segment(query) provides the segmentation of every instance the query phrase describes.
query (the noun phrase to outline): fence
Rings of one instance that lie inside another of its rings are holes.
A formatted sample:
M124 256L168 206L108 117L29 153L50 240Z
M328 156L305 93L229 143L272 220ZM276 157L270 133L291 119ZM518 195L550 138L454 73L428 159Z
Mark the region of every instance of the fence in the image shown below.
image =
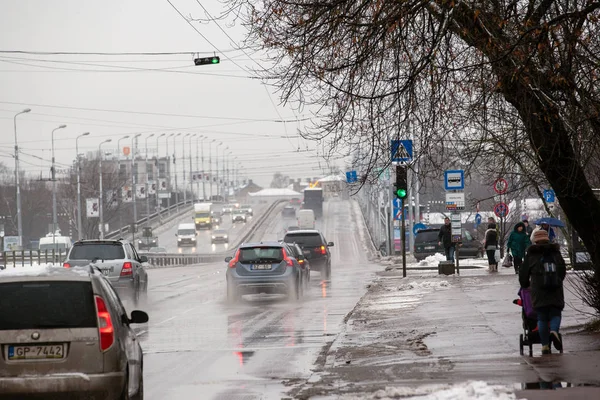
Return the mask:
M373 185L369 184L365 184L356 196L357 200L362 212L364 220L370 235L370 238L375 248L382 250L389 251L387 244L389 233L389 227L388 218L389 208L385 205L390 203L389 196L389 189L385 186L377 184Z

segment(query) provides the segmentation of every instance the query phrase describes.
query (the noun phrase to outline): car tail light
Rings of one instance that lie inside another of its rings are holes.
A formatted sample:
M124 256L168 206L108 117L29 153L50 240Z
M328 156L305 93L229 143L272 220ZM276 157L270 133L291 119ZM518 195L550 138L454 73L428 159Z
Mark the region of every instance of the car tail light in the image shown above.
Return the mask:
M132 263L130 262L125 262L123 265L120 276L122 277L125 276L129 276L133 275L132 267Z
M299 264L304 264L305 260L301 259L298 260Z
M98 323L98 327L100 338L100 347L101 351L105 351L109 349L114 342L114 328L110 314L107 308L104 300L99 296L95 296L97 311Z
M316 252L322 254L322 255L326 255L327 253L326 248L327 247L323 245L321 246L320 247L315 249Z
M228 266L230 267L228 268L235 268L237 263L238 263L239 259L240 250L238 249L233 259L231 259Z
M64 264L63 262L63 267L66 268L71 268L71 265L69 263L65 262Z
M293 260L289 257L288 256L286 251L284 250L286 249L282 249L283 257L283 259L286 263L287 267L291 267L295 264L293 264Z

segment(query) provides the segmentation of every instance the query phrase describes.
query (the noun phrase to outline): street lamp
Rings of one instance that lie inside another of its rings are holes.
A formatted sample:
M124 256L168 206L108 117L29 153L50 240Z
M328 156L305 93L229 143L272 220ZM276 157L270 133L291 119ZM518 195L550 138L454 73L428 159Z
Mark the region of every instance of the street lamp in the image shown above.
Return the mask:
M131 160L132 182L132 190L133 212L133 223L132 221L133 226L132 231L134 239L135 237L135 225L137 222L137 216L136 193L136 186L137 178L135 168L136 145L136 141L137 137L141 136L141 132L132 137L131 154L132 155Z
M86 132L76 137L76 150L77 172L77 220L78 240L83 240L82 231L82 224L81 203L81 199L80 176L80 160L78 148L78 139L84 136L88 136L91 132Z
M182 141L182 156L183 176L183 180L182 184L183 184L184 199L184 203L187 203L187 190L186 179L185 158L185 138L190 136L192 134L188 133L183 136ZM190 159L191 157L191 148L190 150ZM190 172L190 177L191 175L191 169Z
M103 217L104 219L103 212L103 182L102 178L103 174L102 165L102 149L101 151L102 144L108 143L112 141L112 139L107 139L99 144L99 158L100 156L99 163L99 210L100 232L100 239L104 239L104 222Z
M156 146L157 150L156 155L156 164L157 172L155 180L156 184L156 194L155 192L156 200L156 207L159 219L160 221L161 219L161 205L159 201L159 179L160 175L159 160L159 139L164 136L166 136L166 133L162 133L156 137Z
M202 192L204 201L206 201L206 188L205 184L206 178L205 176L206 174L204 166L204 152L203 154L204 144L203 146L204 140L208 138L202 135L198 135L196 139L196 169L198 169L198 139L200 139L201 145L201 149L200 154L201 158L202 184ZM199 188L198 186L197 188L198 193L199 192Z
M145 188L146 186L146 215L147 213L146 220L146 226L149 226L149 218L150 214L149 209L149 195L148 191L149 183L148 162L148 139L154 136L154 133L151 134L145 138L145 159L146 183Z
M166 169L165 174L166 174L169 197L167 198L167 202L168 214L170 217L171 213L170 205L171 195L171 168L169 150L168 144L169 138L175 135L175 133L172 133L166 136Z
M178 214L179 212L179 207L178 186L177 172L176 163L176 145L175 147L176 138L182 134L180 133L176 133L178 134L173 134L173 150L174 154L173 164L174 168L175 184L175 196L176 208Z
M121 159L122 149L120 143L120 141L126 139L130 137L131 136L127 135L117 140L117 167L118 187L122 187L121 186L124 182L122 184L121 179ZM121 231L122 227L122 214L123 210L119 208L119 232Z
M19 173L19 155L17 137L17 132L16 117L21 114L28 113L32 110L28 108L18 113L14 116L14 120L15 152L15 176L16 192L17 212L18 232L19 240L19 244L22 245L23 233L22 225L21 204L20 192Z
M220 192L219 181L219 146L223 146L223 142L219 142L216 147L216 176L217 180L216 183L217 191L217 195L220 195L221 191Z
M52 164L51 168L52 186L52 224L53 246L56 252L56 243L55 239L57 227L57 215L56 192L56 187L55 164L54 141L54 132L57 130L66 128L67 125L63 124L52 130L51 137Z

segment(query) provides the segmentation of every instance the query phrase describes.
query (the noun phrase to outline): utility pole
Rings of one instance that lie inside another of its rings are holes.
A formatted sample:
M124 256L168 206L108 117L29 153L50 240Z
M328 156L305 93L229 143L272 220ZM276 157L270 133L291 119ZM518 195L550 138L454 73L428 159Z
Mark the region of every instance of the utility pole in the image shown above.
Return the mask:
M187 203L187 185L186 176L185 155L185 138L191 135L188 133L182 136L182 160L183 176L182 187L183 185L184 204ZM191 152L190 150L190 154L191 156Z
M52 130L51 136L52 164L51 170L52 182L52 218L52 222L53 248L56 253L56 242L57 220L57 213L56 190L55 158L54 151L54 132L57 130L67 128L64 124Z
M175 135L176 134L172 133L166 137L166 171L165 171L167 182L168 191L169 195L167 199L167 203L168 215L169 217L171 214L170 204L171 196L171 166L169 148L168 144L169 138Z
M80 242L83 238L82 229L82 223L81 202L81 194L80 177L81 173L80 162L80 158L78 148L78 139L84 136L88 136L91 132L86 132L76 137L76 150L77 172L77 221L78 239Z
M19 172L19 153L17 137L17 128L16 119L18 115L28 113L32 110L28 108L14 115L14 127L15 147L14 145L15 153L15 179L16 191L17 213L17 220L19 241L21 246L23 245L23 231L22 224L21 201L20 191Z
M175 196L176 208L178 214L179 212L179 206L178 185L177 173L176 162L176 138L182 134L178 133L174 135L173 140L173 153L174 151L173 158L173 162L175 181Z
M131 161L132 183L132 192L133 208L133 212L132 233L135 242L135 232L137 220L137 198L136 193L137 175L135 166L136 161L137 139L141 134L140 132L132 137L131 155L132 155Z
M156 139L156 149L157 147L156 156L156 168L157 172L154 180L156 184L156 189L155 193L156 201L156 207L159 218L159 221L162 221L161 210L161 205L159 197L159 180L160 176L159 159L159 139L164 136L166 136L166 133L162 133L162 134L157 136Z
M121 155L123 152L122 147L121 149L120 141L129 138L129 134L117 140L117 167L118 186L120 187L122 183L121 182ZM123 227L122 218L122 209L120 209L119 212L119 233L121 233L122 225Z
M194 137L198 134L190 134L189 137L189 182L190 190L192 197L192 204L194 200L194 194L192 178L193 174L192 173L193 170L192 165L192 137Z
M102 159L103 157L101 148L102 144L111 142L111 139L107 139L99 144L99 158L100 156L99 163L99 205L100 239L104 239L104 227L103 198L103 180Z
M206 199L206 173L204 160L204 146L203 144L206 137L202 136L201 143L201 160L202 180L202 189L203 197L204 201L208 201Z
M145 182L146 209L146 226L149 226L150 224L149 220L150 216L150 212L149 191L149 184L148 161L148 139L154 136L154 133L151 134L145 138L145 172L146 172L145 176L146 178Z

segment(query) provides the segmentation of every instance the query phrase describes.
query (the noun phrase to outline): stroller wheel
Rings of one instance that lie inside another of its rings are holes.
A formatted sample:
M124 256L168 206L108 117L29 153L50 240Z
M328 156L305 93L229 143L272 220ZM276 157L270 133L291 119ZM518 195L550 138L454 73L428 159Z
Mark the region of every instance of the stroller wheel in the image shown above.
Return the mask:
M522 357L524 354L524 349L523 334L520 334L519 340L519 344L520 354Z

